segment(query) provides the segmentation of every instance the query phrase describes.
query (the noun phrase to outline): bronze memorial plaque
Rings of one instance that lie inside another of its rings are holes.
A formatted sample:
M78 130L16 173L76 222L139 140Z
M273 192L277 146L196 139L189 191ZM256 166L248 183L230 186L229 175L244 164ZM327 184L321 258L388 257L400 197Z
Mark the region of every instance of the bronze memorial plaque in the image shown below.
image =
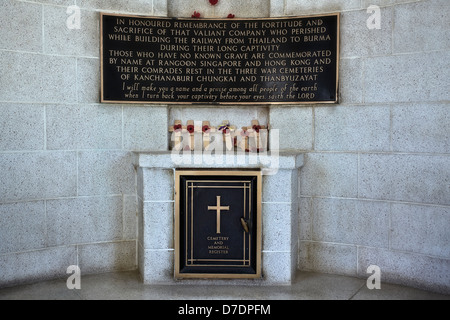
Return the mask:
M338 103L339 24L339 13L318 16L250 19L193 19L129 16L101 13L101 102L107 103L202 104L259 104L263 103L280 104Z
M261 171L176 171L175 233L174 237L175 251L175 278L261 278Z

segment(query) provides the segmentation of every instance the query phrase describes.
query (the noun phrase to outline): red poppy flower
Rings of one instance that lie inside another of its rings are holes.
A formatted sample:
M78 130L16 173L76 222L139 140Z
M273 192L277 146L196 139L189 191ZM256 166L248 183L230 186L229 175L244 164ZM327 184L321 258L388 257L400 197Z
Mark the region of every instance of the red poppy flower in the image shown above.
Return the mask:
M230 14L226 17L231 19L236 17L235 16L235 15L230 13Z
M198 12L194 11L193 15L190 17L195 18L200 18L201 14Z
M188 125L187 127L187 131L190 133L193 133L194 131L194 125Z
M218 2L218 0L209 0L210 4L212 5L216 5Z
M205 133L209 133L210 129L211 128L207 125L205 125L202 127L202 131Z
M259 125L255 125L252 127L254 131L255 130L258 134L261 128L261 126Z
M178 125L174 125L174 130L177 131L181 130L182 129L182 125L180 124L176 124Z

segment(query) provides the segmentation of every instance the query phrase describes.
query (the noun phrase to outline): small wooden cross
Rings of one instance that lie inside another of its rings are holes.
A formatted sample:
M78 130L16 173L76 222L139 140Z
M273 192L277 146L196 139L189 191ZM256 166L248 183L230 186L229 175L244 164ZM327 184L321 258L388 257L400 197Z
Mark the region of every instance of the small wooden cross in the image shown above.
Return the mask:
M241 150L245 152L248 152L249 150L248 137L249 134L247 130L248 130L248 127L242 127L240 133L241 137L239 138L237 138L237 147Z
M190 150L194 150L194 141L195 143L194 136L194 131L195 133L198 129L196 130L194 121L192 120L188 120L187 122L186 129L189 134L188 146L185 146L185 148Z
M267 146L267 136L266 139L261 139L261 134L267 134L267 130L266 126L260 125L258 120L252 120L252 124L251 128L248 128L247 131L249 134L249 138L252 138L254 142L254 146L250 148L252 152L258 152L266 150Z
M203 121L202 124L203 142L203 147L205 150L209 147L210 143L210 133L212 133L216 132L216 128L210 126L210 121Z
M218 130L222 132L226 147L227 150L233 150L234 146L234 139L232 139L231 133L235 131L237 127L230 125L228 120L224 120L221 126L219 126Z
M169 132L175 133L174 134L174 140L173 149L176 150L181 150L182 148L182 139L181 139L183 131L184 132L186 132L186 126L182 126L182 121L180 120L175 120L174 123L174 125L169 127Z

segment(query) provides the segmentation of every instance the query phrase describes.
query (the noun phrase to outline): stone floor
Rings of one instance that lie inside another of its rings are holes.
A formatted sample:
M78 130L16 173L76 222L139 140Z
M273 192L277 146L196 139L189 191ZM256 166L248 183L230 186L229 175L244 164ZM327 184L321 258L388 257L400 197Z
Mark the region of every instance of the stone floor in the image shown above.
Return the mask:
M381 283L381 290L369 290L364 279L343 276L304 272L299 272L292 286L267 287L263 286L231 286L223 285L217 286L179 285L166 286L144 285L141 281L137 271L109 273L81 276L81 290L69 290L66 286L66 279L53 280L27 285L0 289L0 300L212 300L350 300L450 300L450 295L443 295L403 286Z

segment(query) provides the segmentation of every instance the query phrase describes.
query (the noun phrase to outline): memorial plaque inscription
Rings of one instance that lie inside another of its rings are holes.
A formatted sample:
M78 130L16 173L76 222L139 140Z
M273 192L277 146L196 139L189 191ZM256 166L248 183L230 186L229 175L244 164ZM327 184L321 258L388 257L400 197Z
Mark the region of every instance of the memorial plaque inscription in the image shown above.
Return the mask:
M175 278L261 278L261 175L260 171L177 171L176 176L175 254Z
M143 103L210 104L315 103L336 103L338 99L339 25L339 14L320 16L256 19L185 19L114 15L101 13L101 101L108 103Z

